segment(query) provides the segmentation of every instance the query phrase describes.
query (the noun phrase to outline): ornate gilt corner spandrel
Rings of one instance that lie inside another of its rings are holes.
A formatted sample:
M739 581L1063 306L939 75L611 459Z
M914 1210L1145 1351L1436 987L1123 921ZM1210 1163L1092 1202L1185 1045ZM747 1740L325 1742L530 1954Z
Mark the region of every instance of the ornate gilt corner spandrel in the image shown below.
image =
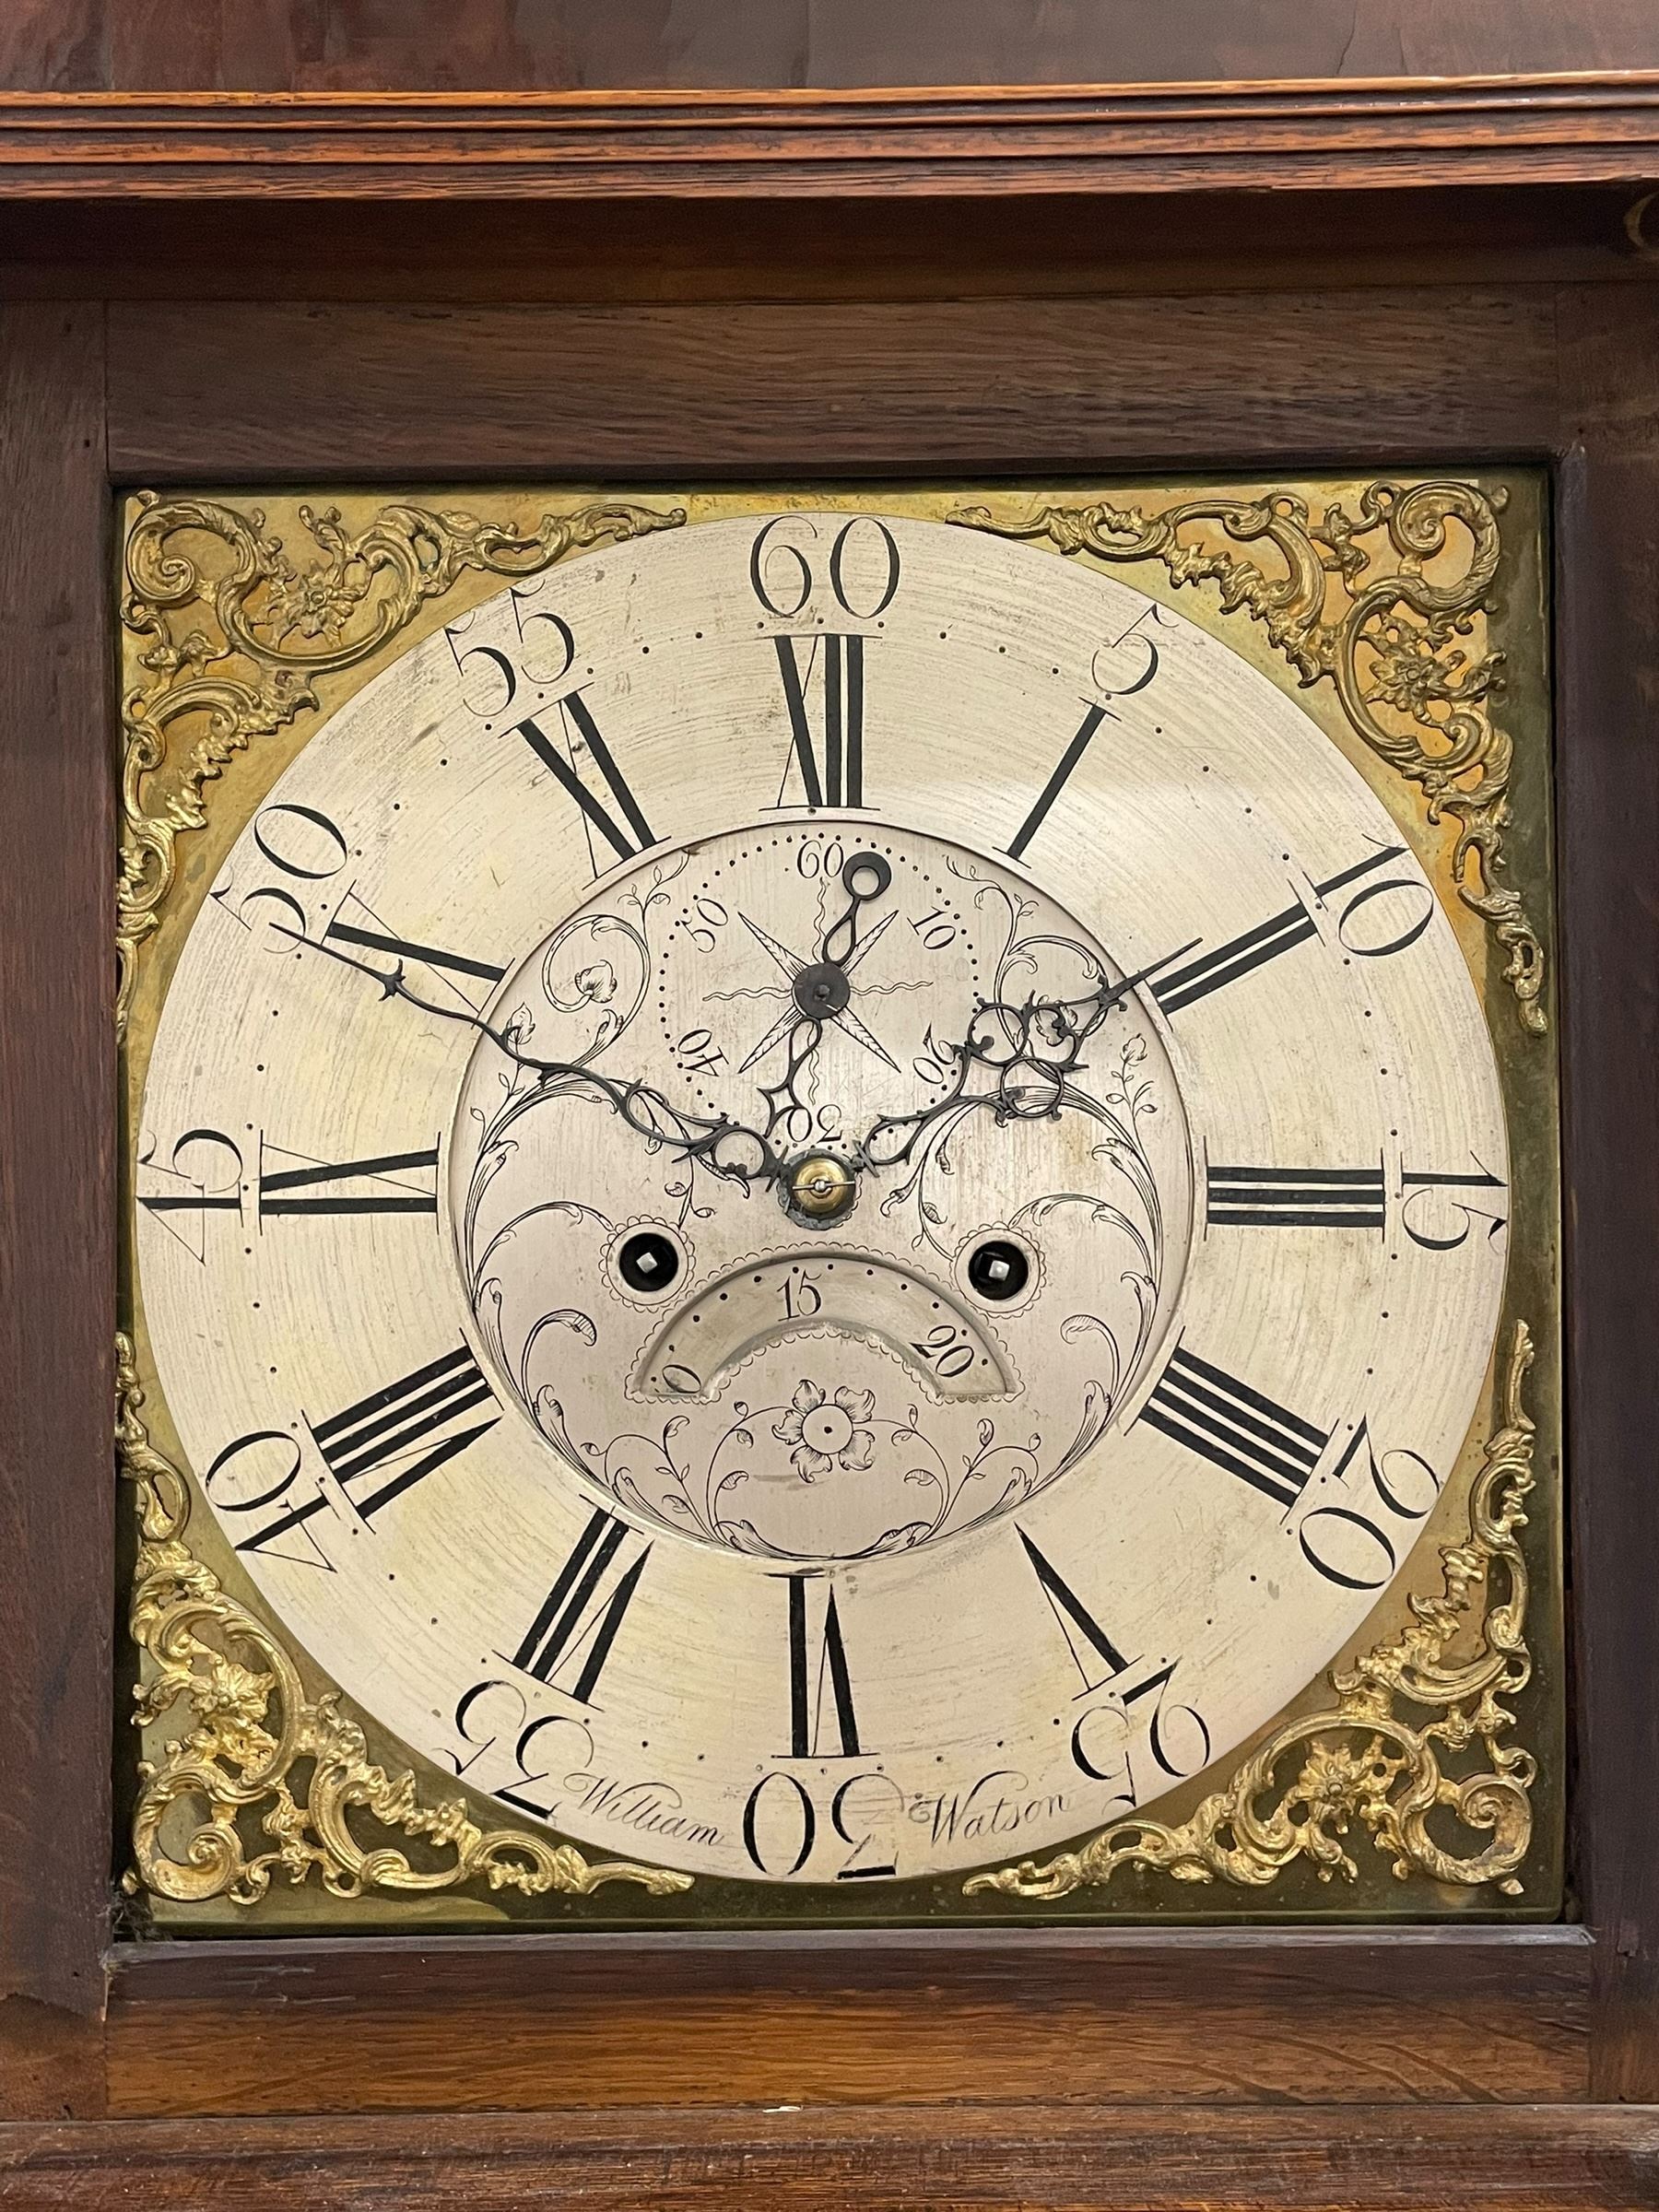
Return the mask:
M207 788L236 753L320 706L316 680L365 664L469 570L511 580L533 576L574 552L685 524L687 512L612 500L545 514L526 529L455 510L389 503L354 534L335 507L299 510L317 550L297 561L255 508L244 512L220 501L141 492L124 550L122 620L147 677L123 695L122 831L117 886L118 1031L125 1032L138 956L177 874L177 839L205 827Z
M412 1771L390 1773L370 1759L363 1732L334 1694L310 1700L296 1663L278 1638L225 1591L186 1541L191 1493L184 1476L150 1441L132 1339L117 1337L116 1450L119 1472L136 1487L140 1539L128 1621L143 1663L134 1723L147 1727L177 1713L183 1723L155 1759L140 1763L132 1868L124 1886L187 1903L222 1897L240 1906L256 1905L277 1878L300 1886L314 1873L335 1897L451 1890L471 1883L535 1894L588 1895L607 1882L632 1883L659 1897L688 1889L691 1876L624 1861L590 1862L576 1847L526 1831L480 1829L459 1796L429 1803ZM418 1841L434 1861L417 1865L395 1839ZM364 1842L359 1825L381 1830L379 1840ZM250 1844L252 1830L269 1841L268 1849Z
M1470 658L1463 644L1489 606L1501 552L1499 515L1505 496L1458 479L1368 486L1352 512L1335 502L1315 521L1302 497L1285 489L1241 502L1211 496L1176 501L1155 512L1105 500L1046 505L1021 519L1003 519L982 505L958 509L951 522L1117 565L1157 560L1176 585L1213 584L1224 613L1242 612L1259 624L1302 686L1330 680L1351 728L1367 747L1421 791L1430 822L1449 816L1457 825L1451 864L1461 900L1484 920L1504 959L1503 976L1526 1031L1546 1031L1544 944L1519 892L1503 879L1513 741L1491 717L1491 701L1502 686L1502 654ZM1453 574L1431 581L1428 570L1449 555L1452 523L1461 526L1468 555ZM1283 571L1274 575L1232 547L1270 546Z
M1470 1888L1491 1883L1507 1897L1522 1894L1518 1873L1532 1841L1535 1759L1508 1739L1515 1719L1503 1702L1525 1688L1533 1668L1524 1631L1529 1582L1520 1536L1533 1484L1534 1425L1524 1406L1524 1384L1535 1353L1530 1329L1518 1323L1502 1369L1498 1418L1469 1494L1467 1536L1443 1549L1441 1592L1410 1600L1411 1624L1398 1636L1328 1674L1335 1705L1281 1724L1242 1764L1225 1788L1204 1798L1188 1820L1175 1827L1131 1816L1046 1862L1026 1860L970 1877L964 1890L1048 1901L1109 1884L1121 1867L1142 1866L1181 1881L1265 1888L1298 1859L1311 1863L1323 1881L1359 1874L1343 1840L1359 1826L1391 1860L1394 1876ZM1488 1841L1460 1853L1437 1841L1430 1823L1440 1813ZM1480 1762L1467 1771L1448 1771L1447 1753L1454 1763L1472 1753ZM1280 1773L1294 1756L1300 1761L1288 1782Z

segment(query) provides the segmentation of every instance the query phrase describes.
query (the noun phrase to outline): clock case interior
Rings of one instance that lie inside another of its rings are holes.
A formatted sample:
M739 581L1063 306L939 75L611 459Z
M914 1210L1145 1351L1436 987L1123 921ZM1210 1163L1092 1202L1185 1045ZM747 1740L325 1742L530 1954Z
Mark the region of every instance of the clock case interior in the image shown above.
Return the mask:
M1520 1385L1530 1432L1530 1485L1517 1537L1524 1561L1524 1686L1502 1696L1501 1753L1529 1762L1530 1843L1514 1886L1440 1882L1380 1846L1338 1774L1324 1812L1297 1789L1307 1747L1285 1758L1256 1805L1338 1838L1352 1875L1307 1850L1242 1883L1126 1863L1105 1883L1048 1899L966 1894L959 1876L841 1888L699 1878L688 1894L653 1898L634 1888L533 1896L478 1878L414 1891L320 1878L270 1880L256 1899L165 1897L129 1876L125 1908L132 1928L172 1934L467 1931L496 1927L1039 1922L1557 1918L1563 1909L1564 1719L1562 1639L1559 1117L1554 1021L1546 477L1538 469L1455 471L1494 517L1501 547L1494 577L1423 649L1444 677L1423 687L1415 736L1385 759L1346 712L1337 682L1271 596L1288 566L1260 519L1275 515L1326 568L1326 623L1350 613L1366 585L1412 559L1377 521L1376 477L1356 471L1316 478L860 486L591 487L227 489L189 499L253 517L302 574L317 571L397 506L517 526L616 500L685 510L689 523L800 507L945 519L972 507L1014 519L1050 508L1191 516L1170 534L1166 557L1113 547L1101 565L1219 637L1283 690L1365 778L1416 853L1453 921L1486 1013L1505 1100L1512 1159L1511 1248L1492 1375L1464 1453L1404 1571L1335 1661L1252 1739L1141 1811L1171 1829L1190 1821L1287 1723L1330 1712L1321 1751L1363 1760L1367 1730L1337 1716L1333 1675L1404 1636L1447 1587L1442 1553L1469 1542L1471 1493L1491 1437L1504 1426L1512 1343L1524 1325L1534 1353ZM149 787L128 770L128 855L178 790L178 760L208 761L180 809L164 888L125 951L130 993L122 1053L124 1197L120 1324L132 1340L145 1445L175 1469L186 1467L150 1359L131 1251L133 1151L150 1045L178 948L236 835L325 718L418 640L504 588L503 572L460 565L443 588L420 594L375 651L301 678L309 698L237 744L217 744L205 724L183 719L171 737L175 759ZM1471 691L1472 711L1510 753L1491 842L1470 849L1458 796L1484 788L1497 753L1438 790L1410 761L1441 751L1468 670L1492 659L1501 672ZM283 1648L312 1707L335 1689L270 1615L207 1512L198 1506L177 1533L228 1601L264 1624ZM481 1830L512 1830L516 1817L395 1740L346 1699L370 1763L394 1776L409 1771L421 1805L459 1801ZM165 684L156 646L213 618L211 602L163 613L135 605L124 577L119 681L124 700ZM188 1698L116 1743L119 1833L145 1817L147 1777L188 1723ZM1495 1560L1460 1613L1444 1651L1449 1665L1491 1647L1514 1621L1508 1568ZM1517 990L1512 943L1460 890L1516 895L1541 962ZM121 1566L123 1608L142 1574L143 1450L123 1462L135 1477ZM422 1872L443 1870L453 1853L358 1814L363 1844L390 1843ZM252 1789L231 1817L249 1856L268 1845L272 1796ZM1423 572L1451 586L1470 565L1457 526ZM159 1673L154 1651L124 1646L125 1688L142 1692ZM1455 1779L1490 1746L1477 1734L1470 1748L1439 1741L1443 1773ZM1478 1849L1449 1807L1430 1817L1446 1849ZM200 530L186 539L208 577L224 573L223 547ZM298 660L315 646L301 595L286 642ZM1445 1719L1444 1711L1398 1699L1393 1709L1415 1731ZM164 488L120 502L117 547L129 531ZM346 591L372 607L382 590L371 572L346 567ZM287 1778L301 1811L314 1775L302 1754ZM215 639L239 679L248 668L222 630ZM1428 469L1390 475L1399 488L1437 477ZM1098 559L1045 542L1053 559ZM279 653L257 675L282 674Z

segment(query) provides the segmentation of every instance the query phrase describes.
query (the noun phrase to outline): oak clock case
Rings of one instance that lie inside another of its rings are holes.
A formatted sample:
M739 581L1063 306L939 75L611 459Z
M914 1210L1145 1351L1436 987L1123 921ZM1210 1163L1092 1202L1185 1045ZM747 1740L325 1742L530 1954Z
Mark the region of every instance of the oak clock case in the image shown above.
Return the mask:
M147 1771L135 1784L135 1897L165 1926L472 1924L482 1920L1529 1912L1558 1910L1554 1160L1537 486L1503 482L1235 489L577 495L131 502L124 524L129 760L124 944L131 1178L123 1435L143 1520L133 1612ZM151 808L168 747L199 740L171 816ZM181 610L209 603L225 649L186 642Z

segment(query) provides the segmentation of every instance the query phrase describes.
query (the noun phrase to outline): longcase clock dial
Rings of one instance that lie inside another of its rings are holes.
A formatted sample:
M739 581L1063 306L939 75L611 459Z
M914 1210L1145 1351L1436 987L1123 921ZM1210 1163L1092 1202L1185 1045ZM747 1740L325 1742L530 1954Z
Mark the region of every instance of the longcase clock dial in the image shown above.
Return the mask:
M324 724L246 822L178 954L143 1092L136 1200L143 1313L170 1414L227 1542L318 1665L399 1737L516 1811L606 1851L748 1881L876 1885L1043 1851L1160 1797L1257 1730L1331 1658L1403 1569L1463 1446L1488 1371L1503 1290L1510 1172L1502 1099L1481 1008L1453 928L1395 820L1299 707L1219 641L1123 582L982 534L903 516L794 512L700 524L573 559L427 636Z

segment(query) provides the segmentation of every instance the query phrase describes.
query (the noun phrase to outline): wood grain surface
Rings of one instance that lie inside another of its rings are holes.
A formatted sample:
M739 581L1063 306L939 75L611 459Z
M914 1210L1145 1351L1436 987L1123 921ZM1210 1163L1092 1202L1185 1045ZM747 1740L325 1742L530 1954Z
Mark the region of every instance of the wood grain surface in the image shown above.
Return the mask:
M1139 192L1623 182L1659 173L1659 75L1652 72L1415 82L1404 78L1166 86L1132 83L964 89L439 94L0 94L0 188L9 196L395 198L809 197Z
M167 297L195 301L569 304L1095 299L1125 293L1306 291L1452 283L1477 265L1483 285L1608 279L1642 285L1659 267L1626 229L1634 196L1630 185L1391 192L1119 194L1109 207L1083 195L978 200L958 196L787 202L683 200L308 202L0 201L0 292L10 297L150 299L163 269Z
M332 1940L125 1947L118 1956L109 2024L109 2110L131 2113L564 2105L979 2101L1365 2102L1581 2099L1587 2093L1590 1945L1581 1929L1431 1929L1383 1931L1143 1930L869 1936L453 1938L435 1943Z
M234 2212L517 2212L547 2204L612 2212L939 2212L995 2206L1032 2212L1615 2212L1659 2204L1659 2117L1624 2109L1353 2108L1335 2126L1329 2113L1119 2108L1106 2114L1053 2103L1016 2112L914 2105L834 2112L637 2110L535 2117L420 2115L253 2122L179 2121L0 2128L0 2204L10 2212L110 2212L139 2203L179 2212L207 2206Z
M1453 306L1423 290L1088 299L1053 313L1026 300L862 305L454 308L228 306L207 316L183 302L112 305L109 457L116 478L138 482L406 478L721 477L758 472L936 475L1284 462L1363 449L1367 466L1448 453L1512 457L1547 452L1556 427L1554 293L1545 288L1461 293Z
M414 89L998 84L1393 75L1435 76L1535 71L1629 69L1659 65L1659 24L1644 0L1166 0L1159 6L1090 0L683 0L621 6L565 0L249 0L223 8L191 0L9 0L0 20L0 83L18 88Z
M1578 1739L1575 1852L1586 1908L1598 1925L1602 2012L1595 2063L1597 2094L1633 2101L1659 2100L1659 1851L1653 1846L1653 1776L1659 1770L1659 1621L1644 1566L1659 1548L1659 1494L1652 1479L1653 1439L1659 1423L1659 1377L1649 1351L1659 1297L1659 1183L1653 1136L1659 1121L1659 912L1653 890L1659 830L1659 300L1646 291L1613 318L1583 293L1563 298L1564 394L1579 441L1559 469L1558 600L1561 648L1558 746L1569 1262L1577 1294L1567 1309L1575 1652L1583 1710Z
M40 2013L100 2014L109 1866L113 1597L112 1348L115 1106L110 941L113 844L107 649L101 308L87 304L0 308L0 1652L4 1653L6 1715L0 1801L0 2078L15 2065L34 2081L42 2045L63 2068L74 2036Z

